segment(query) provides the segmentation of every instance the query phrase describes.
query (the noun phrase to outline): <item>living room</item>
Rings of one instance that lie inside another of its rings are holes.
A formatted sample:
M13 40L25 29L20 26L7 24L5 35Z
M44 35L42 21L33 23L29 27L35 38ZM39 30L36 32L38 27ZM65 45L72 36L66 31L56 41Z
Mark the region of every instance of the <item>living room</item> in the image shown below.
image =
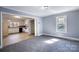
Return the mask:
M2 18L2 13L4 12L13 14L15 15L11 17L13 17L19 15L21 16L19 17L23 16L28 16L26 17L31 17L32 20L36 20L32 22L34 22L34 26L32 26L34 30L33 29L34 33L33 34L35 35L31 38L26 39L26 35L24 39L24 40L21 41L7 46L5 47L2 46L3 44L3 39L1 39L1 48L2 47L1 51L7 51L12 52L10 51L23 52L21 51L30 52L75 52L79 51L79 26L78 28L79 22L79 6L15 6L17 7L13 6L3 6L5 7L0 7L1 13L1 22L3 21ZM3 32L6 33L7 31L6 32L2 31L4 32L0 31L2 32L1 37L3 37ZM12 21L11 19L8 19L10 23ZM20 21L22 22L22 21L25 22L25 20L24 17L23 18L24 20ZM1 26L2 29L4 27L5 29L5 26ZM25 24L23 23L23 27L26 27L24 26ZM23 35L24 37L24 35L23 33L20 37ZM6 15L9 17L11 16ZM19 24L16 25L19 26ZM11 39L14 40L14 39L15 38ZM17 47L17 48L14 47L18 46ZM14 31L16 30L11 30ZM13 22L14 20L13 18L13 20ZM16 27L15 25L14 27ZM10 25L9 26L10 28Z

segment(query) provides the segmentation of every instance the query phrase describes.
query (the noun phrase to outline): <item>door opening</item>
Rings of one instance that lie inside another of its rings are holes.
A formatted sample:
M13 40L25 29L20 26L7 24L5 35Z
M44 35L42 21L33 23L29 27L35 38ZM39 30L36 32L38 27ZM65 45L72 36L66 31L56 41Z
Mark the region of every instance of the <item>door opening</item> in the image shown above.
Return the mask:
M14 17L18 15L9 14L5 13L2 13L2 17L3 15L2 20L3 20L2 25L2 31L3 29L2 33L3 41L3 46L6 46L17 43L21 41L25 40L29 38L31 38L35 36L35 19L33 18L22 16Z

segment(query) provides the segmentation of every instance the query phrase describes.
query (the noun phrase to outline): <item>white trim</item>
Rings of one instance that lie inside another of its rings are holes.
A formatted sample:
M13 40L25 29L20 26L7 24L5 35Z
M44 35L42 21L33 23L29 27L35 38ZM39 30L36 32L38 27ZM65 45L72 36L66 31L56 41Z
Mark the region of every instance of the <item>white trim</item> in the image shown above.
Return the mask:
M1 13L1 44L0 48L4 47L3 46L3 42L2 31L2 11Z
M63 38L71 40L79 41L79 39L70 37L60 36L53 35L44 33L42 34L45 35L57 37Z
M36 17L34 22L35 30L35 36L37 36L37 26Z

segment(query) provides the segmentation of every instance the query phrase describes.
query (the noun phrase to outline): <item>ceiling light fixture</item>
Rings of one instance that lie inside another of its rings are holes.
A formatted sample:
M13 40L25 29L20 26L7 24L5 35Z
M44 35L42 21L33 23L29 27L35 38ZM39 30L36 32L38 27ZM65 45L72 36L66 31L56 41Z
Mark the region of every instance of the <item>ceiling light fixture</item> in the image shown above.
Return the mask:
M49 8L47 7L49 6L44 6L45 9Z
M43 6L40 8L44 9L48 9L48 6Z

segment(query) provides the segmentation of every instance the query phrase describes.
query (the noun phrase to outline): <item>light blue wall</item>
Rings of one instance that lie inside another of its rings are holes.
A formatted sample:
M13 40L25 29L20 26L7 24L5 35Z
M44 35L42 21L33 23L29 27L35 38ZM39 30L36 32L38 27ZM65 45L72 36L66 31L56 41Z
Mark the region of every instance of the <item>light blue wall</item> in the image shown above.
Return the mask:
M61 16L66 15L67 17L67 33L64 33L63 36L66 37L74 37L79 38L79 10L74 10L76 11L67 12L59 14L57 14L45 17L41 18L43 19L43 34L48 34L52 36L54 35L58 36L57 35L59 36L57 32L56 31L56 18L57 16Z

